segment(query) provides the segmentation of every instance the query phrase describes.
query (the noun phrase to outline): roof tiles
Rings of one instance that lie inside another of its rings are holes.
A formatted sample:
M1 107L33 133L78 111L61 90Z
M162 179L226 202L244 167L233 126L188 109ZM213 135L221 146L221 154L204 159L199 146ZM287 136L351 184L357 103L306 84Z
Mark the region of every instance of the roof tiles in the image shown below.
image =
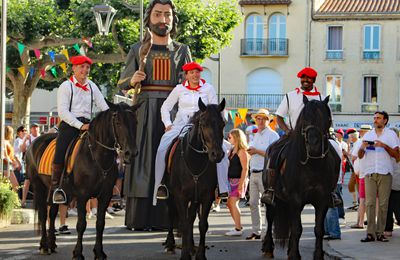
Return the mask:
M317 11L317 14L335 14L342 13L340 14L361 13L400 13L400 0L326 0Z

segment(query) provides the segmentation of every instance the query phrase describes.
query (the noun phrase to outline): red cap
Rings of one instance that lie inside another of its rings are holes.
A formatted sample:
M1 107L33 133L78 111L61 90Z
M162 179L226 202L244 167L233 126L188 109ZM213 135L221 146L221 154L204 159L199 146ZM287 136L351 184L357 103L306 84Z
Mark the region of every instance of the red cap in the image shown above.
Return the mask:
M191 63L187 63L182 67L183 71L190 71L196 69L200 70L198 71L203 71L203 69L200 64L199 64L195 62L189 62Z
M349 128L348 130L347 128L346 134L350 134L355 133L358 131L354 128Z
M338 128L340 129L336 130L336 133L338 133L342 135L343 136L344 136L344 132L342 128Z
M316 78L317 76L317 72L312 68L310 67L306 67L302 69L302 70L298 72L297 77L300 78L304 76L307 76L311 78Z
M90 65L93 63L91 59L89 57L85 56L74 56L70 58L71 63L74 65L79 65L84 63L88 63Z

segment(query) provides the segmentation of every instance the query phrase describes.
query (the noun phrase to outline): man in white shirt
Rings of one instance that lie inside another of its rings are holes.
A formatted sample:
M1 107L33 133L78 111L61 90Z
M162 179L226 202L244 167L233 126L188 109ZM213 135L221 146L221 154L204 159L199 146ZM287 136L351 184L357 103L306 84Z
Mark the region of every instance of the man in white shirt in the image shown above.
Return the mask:
M267 174L268 182L268 187L264 192L260 201L267 204L273 205L276 174L278 159L277 157L281 150L286 144L291 131L295 129L296 122L301 112L304 107L303 96L306 96L310 100L318 100L322 101L325 97L320 93L314 85L317 76L317 72L313 68L307 67L298 72L297 77L300 78L301 87L294 90L286 94L276 112L278 126L286 133L270 148L270 158L268 158L268 170ZM337 198L335 194L333 193L334 204L340 204L341 200ZM288 124L285 123L284 118L288 116Z
M262 174L264 167L264 158L266 155L266 151L270 145L279 139L279 135L268 126L270 117L268 109L260 109L258 112L252 115L253 120L255 120L258 130L254 137L253 141L249 145L248 153L251 155L250 164L250 171L249 194L250 198L249 201L251 213L252 227L252 233L246 238L247 240L260 239L262 227L261 220L261 204L260 199L264 189L262 178Z
M388 203L391 189L393 169L392 158L399 159L399 140L395 133L386 127L389 120L388 114L384 111L377 111L374 115L374 124L375 128L364 135L362 143L357 155L361 159L365 158L362 163L362 168L365 174L366 203L367 219L368 223L367 228L367 236L360 242L369 242L377 240L383 242L389 241L383 234L386 222ZM376 220L376 196L379 196L379 203L377 221Z
M91 59L85 56L75 56L70 59L72 65L73 75L67 80L62 83L58 89L57 96L57 108L61 121L59 128L59 133L56 141L56 145L54 159L52 166L52 179L53 203L62 204L66 203L66 197L64 192L59 186L60 181L64 165L65 154L70 143L79 135L80 131L85 131L89 129L89 123L92 117L93 110L95 105L102 111L109 109L107 104L97 85L88 78L92 61Z

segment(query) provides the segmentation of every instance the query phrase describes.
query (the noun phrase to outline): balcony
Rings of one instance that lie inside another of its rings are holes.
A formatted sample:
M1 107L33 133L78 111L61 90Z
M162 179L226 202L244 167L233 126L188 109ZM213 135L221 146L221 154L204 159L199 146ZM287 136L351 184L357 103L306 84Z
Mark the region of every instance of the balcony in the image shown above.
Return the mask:
M241 39L241 55L244 56L288 56L288 38L271 38L267 39L263 38L247 38L245 39Z
M329 60L342 60L343 58L343 51L341 50L327 50L326 53L326 59Z
M361 106L361 112L369 113L373 113L379 110L379 105L376 103L363 103Z
M363 51L363 59L366 60L373 60L380 59L380 51Z
M267 108L271 111L275 111L278 107L282 100L285 95L283 94L220 94L220 99L225 98L226 102L226 106L229 108L245 108L254 109Z

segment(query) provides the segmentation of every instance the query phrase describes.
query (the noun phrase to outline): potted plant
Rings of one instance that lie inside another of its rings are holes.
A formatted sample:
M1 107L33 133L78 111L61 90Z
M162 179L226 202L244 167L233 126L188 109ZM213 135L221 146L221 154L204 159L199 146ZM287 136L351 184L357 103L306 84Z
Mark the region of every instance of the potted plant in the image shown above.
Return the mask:
M0 227L2 227L6 226L10 224L10 220L11 214L13 209L19 207L20 205L18 194L12 190L12 188L11 184L7 178L0 177Z

